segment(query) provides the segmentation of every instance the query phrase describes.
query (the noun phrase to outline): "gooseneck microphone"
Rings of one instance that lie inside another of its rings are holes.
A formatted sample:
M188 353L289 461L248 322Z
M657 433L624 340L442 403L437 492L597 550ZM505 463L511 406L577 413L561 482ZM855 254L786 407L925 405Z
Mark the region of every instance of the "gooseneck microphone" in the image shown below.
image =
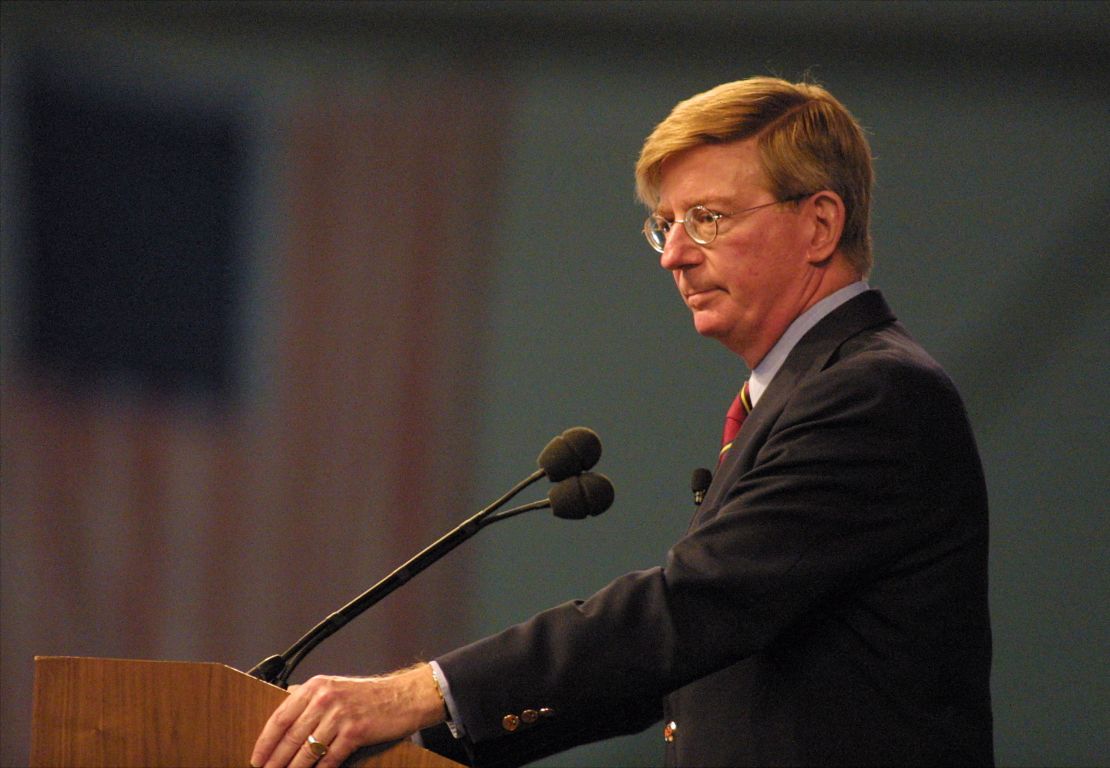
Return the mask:
M500 497L417 554L361 595L322 621L282 654L269 657L248 671L250 675L283 688L296 667L316 646L343 626L488 525L531 510L551 507L555 516L566 519L579 519L600 514L610 507L614 498L613 486L605 476L589 472L601 456L601 441L591 429L576 426L553 438L536 459L539 468ZM498 512L505 504L522 490L545 476L554 483L545 499Z

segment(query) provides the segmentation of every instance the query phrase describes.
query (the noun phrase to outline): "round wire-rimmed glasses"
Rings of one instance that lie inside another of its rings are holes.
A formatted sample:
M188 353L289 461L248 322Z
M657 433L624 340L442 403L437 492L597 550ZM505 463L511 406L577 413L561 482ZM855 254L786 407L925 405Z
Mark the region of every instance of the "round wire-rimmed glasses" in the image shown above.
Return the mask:
M677 223L682 223L687 233L693 241L701 245L709 245L718 235L718 221L723 218L734 217L782 203L797 201L809 196L809 193L790 197L782 200L776 200L731 213L716 212L700 204L693 206L687 210L683 218L669 220L658 214L649 215L643 225L644 236L655 251L663 253L667 237L672 226Z

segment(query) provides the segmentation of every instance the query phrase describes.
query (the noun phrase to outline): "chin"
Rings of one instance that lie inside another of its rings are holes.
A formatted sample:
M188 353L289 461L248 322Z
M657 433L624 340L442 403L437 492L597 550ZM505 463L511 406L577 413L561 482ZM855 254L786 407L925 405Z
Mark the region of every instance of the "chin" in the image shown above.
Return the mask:
M694 322L694 327L698 334L708 338L718 339L724 337L727 331L720 322L715 322L713 318L700 318L695 315Z

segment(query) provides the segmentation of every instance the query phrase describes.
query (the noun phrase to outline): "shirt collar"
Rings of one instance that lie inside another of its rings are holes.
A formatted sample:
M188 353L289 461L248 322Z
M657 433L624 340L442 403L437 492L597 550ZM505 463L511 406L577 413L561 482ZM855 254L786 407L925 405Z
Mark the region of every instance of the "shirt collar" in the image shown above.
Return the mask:
M801 338L822 319L843 304L869 289L867 282L862 280L851 284L831 294L815 304L797 318L793 322L772 348L752 371L749 380L749 392L753 408L794 347Z

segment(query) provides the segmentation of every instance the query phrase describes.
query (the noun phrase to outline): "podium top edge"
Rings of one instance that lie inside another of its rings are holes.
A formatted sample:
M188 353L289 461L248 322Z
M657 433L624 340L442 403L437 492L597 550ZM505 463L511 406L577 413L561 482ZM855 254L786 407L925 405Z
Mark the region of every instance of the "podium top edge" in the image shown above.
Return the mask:
M35 663L50 662L91 662L129 664L186 665L196 665L225 668L244 674L247 674L233 667L219 662L205 661L170 660L148 659L134 659L110 657L62 656L49 656L35 655L33 659Z

